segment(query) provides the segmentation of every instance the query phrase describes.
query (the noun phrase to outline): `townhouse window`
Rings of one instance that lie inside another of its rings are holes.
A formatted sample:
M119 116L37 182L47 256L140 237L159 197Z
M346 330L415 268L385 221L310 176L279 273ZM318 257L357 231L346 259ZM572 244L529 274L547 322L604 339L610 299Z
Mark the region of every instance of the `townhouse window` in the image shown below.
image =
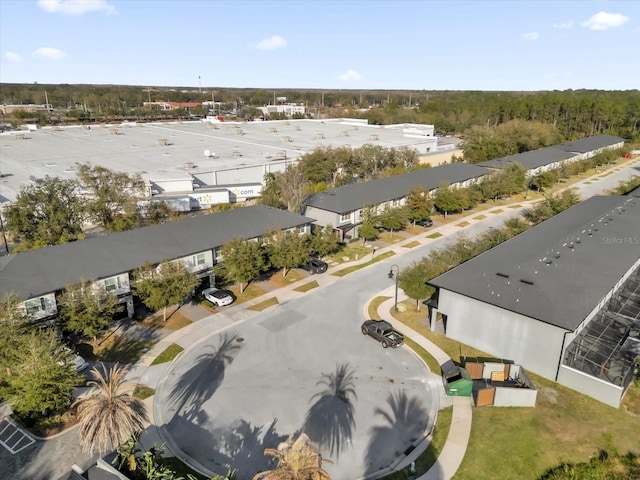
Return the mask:
M46 306L45 299L41 297L41 298L29 300L25 302L26 311L28 315L36 314L37 312L46 310Z
M340 215L340 222L342 223L350 221L351 217L351 212L348 213Z
M193 265L196 266L197 266L205 264L205 253L199 253L201 254L194 255L192 261Z
M119 277L117 277L113 278L105 279L104 283L106 291L108 292L113 291L119 288L120 288L120 281Z

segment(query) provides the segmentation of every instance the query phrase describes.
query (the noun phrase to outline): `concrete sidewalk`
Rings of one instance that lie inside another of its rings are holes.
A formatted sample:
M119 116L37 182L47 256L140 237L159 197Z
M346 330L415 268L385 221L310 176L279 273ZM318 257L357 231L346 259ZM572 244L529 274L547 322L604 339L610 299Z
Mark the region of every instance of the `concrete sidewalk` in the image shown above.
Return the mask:
M444 386L440 380L441 397L451 401L453 408L452 422L445 445L436 462L427 472L420 476L416 480L444 480L452 478L461 464L465 454L470 435L472 420L472 405L470 397L446 397ZM391 287L378 295L392 297L381 303L378 309L378 315L383 319L392 323L396 329L426 350L442 365L451 358L435 344L410 328L394 319L391 312L395 302L393 298L395 287ZM398 465L397 469L405 468L420 455L424 452L428 446L429 442L423 442L421 448L417 448ZM398 302L408 299L404 293L399 293ZM440 372L434 372L438 377ZM365 311L369 310L366 304Z

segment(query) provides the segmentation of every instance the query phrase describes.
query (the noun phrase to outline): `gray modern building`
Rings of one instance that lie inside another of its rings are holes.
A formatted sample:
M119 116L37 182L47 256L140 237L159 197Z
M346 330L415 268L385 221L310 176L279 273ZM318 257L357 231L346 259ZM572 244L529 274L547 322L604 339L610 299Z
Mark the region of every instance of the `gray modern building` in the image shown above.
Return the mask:
M170 261L180 261L199 278L209 277L213 273L213 268L221 259L220 251L225 243L234 238L254 239L262 237L267 231L276 228L286 231L293 230L302 233L309 233L313 219L266 206L256 205L137 229L43 248L0 258L0 297L12 293L24 300L24 307L33 320L49 318L57 314L56 294L69 285L88 280L116 294L122 304L126 304L129 316L133 315L133 301L131 293L131 272L147 263L154 265Z
M594 197L540 224L429 282L437 291L429 302L431 327L441 318L446 336L501 358L509 358L535 373L581 392L617 408L634 375L634 362L640 355L640 202L638 191L626 196Z
M325 227L330 225L339 233L341 240L358 237L358 229L362 222L362 212L364 208L372 208L381 211L388 207L399 207L405 203L405 198L412 188L418 186L422 187L431 195L441 184L447 184L452 188L466 187L475 182L487 174L487 170L476 165L458 162L414 171L404 174L345 186L323 191L309 196L303 203L303 214L315 219L315 224Z

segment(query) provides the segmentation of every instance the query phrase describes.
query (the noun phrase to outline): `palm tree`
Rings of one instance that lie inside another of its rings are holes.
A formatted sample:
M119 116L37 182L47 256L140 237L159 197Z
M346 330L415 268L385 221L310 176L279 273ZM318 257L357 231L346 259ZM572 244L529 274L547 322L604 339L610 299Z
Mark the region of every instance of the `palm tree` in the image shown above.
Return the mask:
M91 370L96 380L88 382L89 386L98 388L86 397L78 399L73 405L78 407L78 416L80 424L79 435L83 451L91 453L96 450L103 454L119 446L135 433L143 429L148 418L145 406L140 400L132 397L124 389L126 370L115 363L108 371L103 365L102 372L95 367Z
M293 442L289 441L282 445L277 449L265 449L264 454L273 457L278 461L277 468L259 473L254 476L252 480L331 480L329 475L322 467L322 462L331 463L330 461L322 459L321 455L317 452L307 435L303 433Z

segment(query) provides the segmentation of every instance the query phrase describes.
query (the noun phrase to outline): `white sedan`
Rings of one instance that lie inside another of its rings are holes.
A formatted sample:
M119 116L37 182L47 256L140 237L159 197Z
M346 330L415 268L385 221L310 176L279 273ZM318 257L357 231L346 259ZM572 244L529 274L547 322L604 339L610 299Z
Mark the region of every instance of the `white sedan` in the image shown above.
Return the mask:
M207 300L216 306L220 307L228 305L233 303L234 299L230 292L213 287L212 288L208 288L202 291L202 296Z

